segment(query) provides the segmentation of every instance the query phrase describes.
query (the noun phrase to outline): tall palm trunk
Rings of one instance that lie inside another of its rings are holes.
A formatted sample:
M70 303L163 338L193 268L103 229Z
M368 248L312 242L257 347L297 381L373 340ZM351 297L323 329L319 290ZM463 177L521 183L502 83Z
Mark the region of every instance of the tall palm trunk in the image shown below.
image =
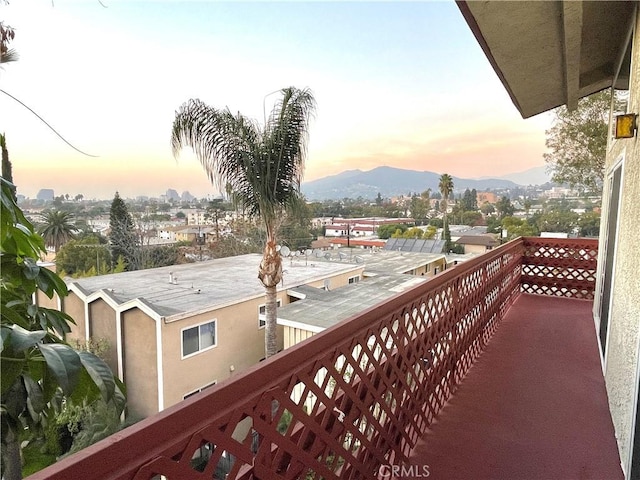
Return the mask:
M259 269L259 273L258 277L265 287L266 292L265 313L265 356L267 358L277 353L277 337L276 333L277 323L277 286L282 278L282 265L281 258L276 248L276 241L272 234L268 231L267 236L267 241L264 249L263 256Z

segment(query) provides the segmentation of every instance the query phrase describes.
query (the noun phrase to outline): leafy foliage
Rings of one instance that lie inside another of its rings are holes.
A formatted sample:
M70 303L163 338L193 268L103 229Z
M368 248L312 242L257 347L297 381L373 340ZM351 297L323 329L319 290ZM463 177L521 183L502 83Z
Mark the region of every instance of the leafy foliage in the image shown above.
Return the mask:
M598 237L600 229L600 213L593 211L589 211L582 214L578 220L579 235L583 237Z
M550 149L549 153L544 154L544 159L553 173L552 180L558 183L565 183L573 187L583 188L591 191L598 192L602 189L608 130L609 113L611 104L611 90L605 90L579 100L577 109L570 111L564 105L555 110L556 117L553 125L546 133L547 137L546 146Z
M477 197L477 193L476 189L469 190L468 187L464 193L461 200L461 208L465 211L478 211Z
M496 209L500 218L503 218L507 216L512 216L515 211L515 208L508 197L502 196L495 205L495 209Z
M61 246L75 237L75 226L73 222L73 215L69 212L57 210L43 212L40 216L40 223L38 226L38 232L43 238L47 246L53 248L56 253L60 250Z
M535 224L527 221L528 220L510 216L502 218L502 229L507 230L507 241L518 237L531 236L538 236L540 232Z
M63 271L70 276L86 276L92 267L96 273L106 273L109 271L110 255L107 245L101 243L98 237L92 235L84 238L70 241L61 247L56 257L56 264L59 271Z
M9 182L13 184L12 169L12 165L9 158L8 150L6 144L6 137L4 134L0 134L0 147L2 163L1 167L2 171L1 176ZM12 187L12 196L16 201L16 196L15 187Z
M12 185L2 177L2 192L0 218L1 274L0 321L2 370L0 386L1 418L1 435L4 473L6 479L20 478L19 436L26 430L32 438L37 436L64 399L77 403L91 402L98 398L112 403L119 412L124 408L124 389L105 363L92 353L74 351L64 340L73 321L66 313L36 305L32 300L37 291L49 297L67 295L67 285L53 272L37 264L37 259L45 251L44 242L16 204L11 194Z
M116 192L110 208L110 233L109 237L112 257L112 262L115 262L121 255L127 265L127 270L136 270L137 266L135 262L135 252L138 245L134 230L134 223L125 203L120 196L118 192Z
M377 231L379 239L386 239L390 238L399 231L401 235L405 231L409 228L406 224L385 224L378 227L378 231Z
M578 214L567 209L565 210L556 208L545 212L537 219L537 223L538 227L541 232L558 232L570 234L574 233L574 229L578 226Z

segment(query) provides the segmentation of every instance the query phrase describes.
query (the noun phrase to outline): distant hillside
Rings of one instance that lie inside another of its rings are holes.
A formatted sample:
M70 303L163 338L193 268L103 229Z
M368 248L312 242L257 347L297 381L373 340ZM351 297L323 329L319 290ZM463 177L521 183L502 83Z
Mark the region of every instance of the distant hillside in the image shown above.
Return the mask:
M547 166L539 166L541 167L536 167L520 172L504 175L498 178L512 181L519 185L525 186L534 185L543 185L546 183L551 182L551 174L547 172ZM485 179L490 177L480 177L479 180Z
M301 190L309 200L316 200L350 198L360 197L374 199L379 191L383 197L390 197L400 195L406 195L410 192L421 192L429 188L433 191L438 191L438 186L440 175L434 172L409 170L383 166L368 171L354 170L346 171L339 174L304 183ZM512 188L518 185L512 181L503 179L482 179L478 180L453 177L454 191L458 193L463 192L466 188L480 190L503 188Z

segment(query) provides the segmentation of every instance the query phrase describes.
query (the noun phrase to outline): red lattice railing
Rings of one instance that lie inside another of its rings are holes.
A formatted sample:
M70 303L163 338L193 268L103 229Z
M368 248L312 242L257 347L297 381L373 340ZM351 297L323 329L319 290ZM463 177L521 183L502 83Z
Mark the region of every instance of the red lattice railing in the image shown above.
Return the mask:
M31 479L126 479L147 480L163 476L169 480L225 478L244 479L375 478L379 466L407 463L409 453L431 423L495 331L506 310L521 291L521 280L526 291L583 295L586 285L579 282L575 272L594 267L581 263L581 256L568 262L569 251L584 251L587 245L527 238L515 240L471 261L465 262L418 286L325 331L228 380L104 440L34 475ZM589 253L597 247L591 242Z
M593 299L595 290L598 249L597 241L590 239L563 239L526 237L524 247L522 278L522 292L587 299Z

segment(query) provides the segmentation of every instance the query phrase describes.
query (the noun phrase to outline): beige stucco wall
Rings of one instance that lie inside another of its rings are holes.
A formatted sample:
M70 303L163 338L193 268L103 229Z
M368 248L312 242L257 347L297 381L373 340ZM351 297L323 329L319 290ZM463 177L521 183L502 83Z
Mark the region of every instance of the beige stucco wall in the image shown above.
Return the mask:
M70 291L68 296L64 298L62 304L63 308L62 310L73 318L76 324L71 326L71 331L67 337L70 340L78 340L82 342L86 340L85 315L84 302L74 292Z
M329 283L329 288L333 289L348 285L348 279L357 275L362 279L362 275L364 270L364 266L353 270L346 273L336 275L328 277ZM317 288L323 288L325 283L324 279L307 283L307 285Z
M53 297L50 298L40 290L36 290L36 301L37 305L44 308L57 309L59 308L59 303L58 295L54 293Z
M162 329L164 384L164 408L183 400L183 396L207 385L214 381L219 382L253 365L264 358L264 328L259 328L258 313L259 306L265 303L265 297L261 296L205 313L163 324ZM188 357L182 359L182 330L186 328L211 321L217 320L216 346ZM349 276L362 275L364 266L349 272L330 277L330 288L336 288L347 285ZM278 350L284 349L284 328L278 325ZM277 292L282 305L288 304L290 299L285 290ZM309 285L319 288L324 287L324 280L309 282Z
M487 247L483 245L471 245L465 244L464 247L464 253L467 254L472 253L479 254L483 254L487 252Z
M314 333L307 330L291 327L285 326L283 335L284 337L284 348L286 349L291 347L315 335Z
M138 309L131 309L122 313L123 376L127 391L127 416L136 419L145 417L158 412L158 381L156 331L156 321Z
M629 462L632 443L635 401L637 397L640 335L640 309L638 272L640 272L640 250L638 246L638 235L640 231L640 211L637 206L640 195L640 149L638 135L634 138L614 141L607 156L606 174L611 173L614 162L624 154L622 181L622 195L619 213L619 224L609 328L609 336L605 361L605 376L611 410L623 466L628 477L630 468ZM640 17L637 17L633 44L629 112L640 113ZM603 219L608 215L609 191L605 189L603 200ZM600 248L603 249L604 221L600 237Z
M183 400L183 396L214 381L219 382L260 361L264 356L264 328L259 327L258 306L265 303L264 297L259 297L209 312L164 324L162 328L164 383L164 408ZM182 359L182 329L208 322L216 319L216 346ZM283 349L283 328L278 325L278 349ZM285 292L279 292L278 297L284 305L290 302Z
M158 397L158 381L156 331L155 320L136 308L121 313L123 379L127 387L129 415L139 418L158 412L160 403L166 408L182 400L183 396L214 382L219 382L259 362L264 356L264 328L259 327L259 306L265 303L265 296L259 296L228 306L174 321L161 320L162 370L162 403ZM114 373L118 373L117 328L118 314L104 299L95 299L89 305L89 334L96 339L105 338L110 346L103 356ZM216 346L182 359L182 330L212 320L217 321ZM78 325L73 327L72 337L84 339L85 335L84 320L84 301L72 291L64 303L65 311L76 318ZM364 267L360 266L351 271L330 277L330 288L336 288L347 285L349 277L362 274ZM284 349L284 334L282 326L278 326L278 349ZM288 304L290 299L285 289L277 293L282 305ZM308 283L321 289L324 285L323 279Z
M89 322L90 336L95 340L103 339L107 341L108 347L101 356L105 361L114 373L118 371L117 345L116 332L116 312L103 299L97 299L89 304Z

